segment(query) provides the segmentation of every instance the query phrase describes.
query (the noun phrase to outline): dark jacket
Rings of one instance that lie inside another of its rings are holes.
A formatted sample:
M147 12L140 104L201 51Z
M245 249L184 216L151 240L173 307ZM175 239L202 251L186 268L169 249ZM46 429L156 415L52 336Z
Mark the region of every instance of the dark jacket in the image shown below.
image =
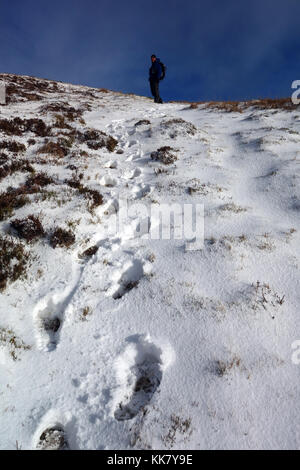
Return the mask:
M149 70L149 80L154 81L159 81L162 74L162 69L159 58L156 58L156 59L152 64Z

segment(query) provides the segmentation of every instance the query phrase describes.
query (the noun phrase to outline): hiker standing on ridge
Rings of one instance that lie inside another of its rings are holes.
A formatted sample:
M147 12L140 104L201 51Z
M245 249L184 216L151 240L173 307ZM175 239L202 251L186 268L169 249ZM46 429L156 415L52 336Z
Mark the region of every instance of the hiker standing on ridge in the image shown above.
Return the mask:
M151 90L151 92L154 98L154 102L157 103L163 103L163 102L159 94L159 81L163 78L162 75L164 75L164 67L162 67L162 63L161 63L159 58L158 58L153 54L151 57L152 64L149 70L149 78Z

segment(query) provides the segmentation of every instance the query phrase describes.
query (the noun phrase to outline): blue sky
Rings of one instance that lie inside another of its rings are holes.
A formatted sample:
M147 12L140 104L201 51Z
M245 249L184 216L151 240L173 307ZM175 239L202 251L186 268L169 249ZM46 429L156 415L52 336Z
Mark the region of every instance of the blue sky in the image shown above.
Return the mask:
M167 66L167 77L161 84L161 94L164 100L207 100L246 99L258 97L270 97L291 96L291 82L300 78L300 0L127 0L47 0L0 0L0 72L30 75L149 96L148 71L150 64L150 54L155 53Z

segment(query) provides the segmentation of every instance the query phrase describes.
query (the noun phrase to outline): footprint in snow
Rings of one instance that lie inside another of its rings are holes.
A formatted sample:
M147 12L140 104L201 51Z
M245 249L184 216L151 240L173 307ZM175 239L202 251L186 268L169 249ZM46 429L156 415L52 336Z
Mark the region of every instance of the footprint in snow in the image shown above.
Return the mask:
M100 180L100 184L103 186L109 187L113 187L116 186L117 182L117 180L109 176L103 176Z
M72 448L77 448L75 431L76 427L76 418L69 413L60 412L60 410L50 409L43 418L33 437L32 444L33 449L42 450L68 450Z
M44 430L40 436L38 443L36 448L40 450L68 450L69 446L65 432L62 426L58 426L50 427Z
M169 365L172 354L165 358L164 357L162 348L156 345L151 341L149 336L141 335L135 335L126 339L129 344L122 355L117 360L115 366L117 379L119 387L116 389L114 400L116 408L114 412L115 420L122 421L133 419L139 412L143 408L150 402L154 394L157 390L162 380L163 372L166 365ZM167 359L167 364L164 364L164 359Z
M128 142L128 147L131 147L139 143L138 142L137 140L132 140Z
M55 294L51 296L47 296L38 303L33 313L33 322L34 320L38 348L42 351L51 351L55 349L58 343L64 315L68 304L73 294L73 290L69 290L67 294L64 292Z
M111 159L110 161L106 162L104 166L106 168L112 169L116 169L118 166L118 164L116 160L112 161Z
M123 176L125 180L126 179L132 179L137 177L141 175L142 172L140 168L139 169L138 167L133 170L125 172Z
M130 162L141 159L143 155L141 151L138 151L134 153L129 155L127 159L126 158L126 162Z
M141 184L134 186L132 190L133 199L140 199L151 193L153 189L149 184Z
M116 282L115 286L110 289L111 296L115 299L119 299L121 298L132 289L137 287L139 282L144 275L144 269L143 264L139 259L134 259L125 264L122 271L117 270L113 276Z
M121 146L126 149L126 148L130 148L138 144L139 142L136 140L128 140L123 138L122 140L121 138Z

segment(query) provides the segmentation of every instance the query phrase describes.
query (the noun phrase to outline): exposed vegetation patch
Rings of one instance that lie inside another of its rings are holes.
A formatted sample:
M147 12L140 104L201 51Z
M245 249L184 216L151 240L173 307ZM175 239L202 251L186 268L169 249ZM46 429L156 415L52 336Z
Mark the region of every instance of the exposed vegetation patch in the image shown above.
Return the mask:
M176 151L174 152L178 151L168 146L165 146L161 147L155 151L150 154L152 160L158 161L166 165L172 164L179 158L172 152Z
M164 129L168 130L171 138L175 138L179 135L195 135L197 132L197 128L190 122L184 120L180 118L174 118L162 121L161 126Z
M241 113L251 107L262 110L293 110L298 109L297 105L293 103L290 97L286 98L266 98L250 100L242 101L219 101L203 102L203 101L191 103L188 109L197 109L199 105L203 105L207 108L218 110L225 112L236 112Z
M26 146L24 144L16 142L17 141L4 141L0 142L0 149L5 149L11 152L16 153L23 152L26 150Z
M237 112L242 113L243 109L241 102L237 101L228 101L226 102L210 102L205 106L208 108L219 110L226 112Z
M256 100L254 100L246 101L244 105L246 107L250 107L252 106L258 109L276 109L291 110L298 109L298 106L293 103L290 97L288 98L274 98L276 99L267 98Z
M53 184L54 182L53 178L47 175L46 173L40 172L31 177L29 177L26 181L26 185L28 188L37 187L44 187L50 184Z
M60 247L64 247L68 248L69 247L75 243L75 237L74 233L70 230L68 230L57 227L58 228L55 228L50 238L50 244L53 248Z
M17 233L20 238L24 238L28 243L39 238L43 237L45 233L42 225L38 217L33 215L29 215L29 216L23 219L16 219L11 222L11 226Z
M0 236L0 291L4 290L9 282L15 282L17 279L26 277L26 269L30 260L30 255L26 252L23 244L10 238Z
M0 221L5 220L13 214L14 210L22 207L29 202L29 198L19 193L19 189L13 189L13 190L5 192L0 193Z
M18 355L22 349L24 351L26 350L30 350L31 346L25 344L21 339L17 337L11 329L9 329L1 327L0 330L0 345L8 347L10 356L11 356L14 361L18 360L19 359Z
M97 252L99 247L98 247L95 245L94 245L85 250L84 252L79 255L79 258L84 259L84 258L88 258L92 256Z
M94 208L98 206L103 204L103 197L99 191L88 188L82 184L80 180L78 179L68 179L70 180L65 180L65 183L69 185L71 187L78 190L80 194L85 195L83 196L93 202L91 207Z
M41 112L46 113L52 112L54 113L58 113L69 120L72 121L82 116L83 110L81 109L76 109L65 102L53 102L42 106L40 109Z
M61 158L65 157L68 153L69 149L68 148L63 141L57 142L59 141L55 142L48 142L39 148L37 153L42 154L46 154L53 155L57 157Z
M27 160L20 159L18 160L14 160L9 163L10 164L5 164L0 167L0 181L8 176L13 174L14 173L19 171L26 172L34 173L34 169L29 163Z
M0 221L4 220L11 216L14 210L22 207L31 201L26 195L35 194L41 191L41 188L53 182L52 178L43 173L40 173L27 179L26 183L17 188L8 188L6 192L0 193Z
M72 128L66 121L64 116L60 114L56 114L55 117L54 127L60 129L72 129Z
M118 144L118 141L111 136L106 134L105 132L94 129L88 129L83 133L77 130L77 137L80 143L85 143L90 149L97 150L101 148L106 148L109 152L113 152Z
M8 161L9 159L8 155L4 152L0 152L0 165L2 165Z
M44 137L50 134L50 130L43 120L34 118L30 119L23 119L16 117L10 120L6 119L0 119L0 131L8 135L13 135L20 136L27 132L31 132L40 137Z
M90 189L85 187L81 190L83 191L79 190L80 194L81 193L92 202L91 207L92 209L99 206L103 204L103 197L99 191Z
M12 74L0 74L0 76L7 84L6 90L7 104L12 103L27 101L35 101L42 100L45 96L45 94L55 93L56 94L62 91L57 82L46 79L40 79L33 77L25 77Z

